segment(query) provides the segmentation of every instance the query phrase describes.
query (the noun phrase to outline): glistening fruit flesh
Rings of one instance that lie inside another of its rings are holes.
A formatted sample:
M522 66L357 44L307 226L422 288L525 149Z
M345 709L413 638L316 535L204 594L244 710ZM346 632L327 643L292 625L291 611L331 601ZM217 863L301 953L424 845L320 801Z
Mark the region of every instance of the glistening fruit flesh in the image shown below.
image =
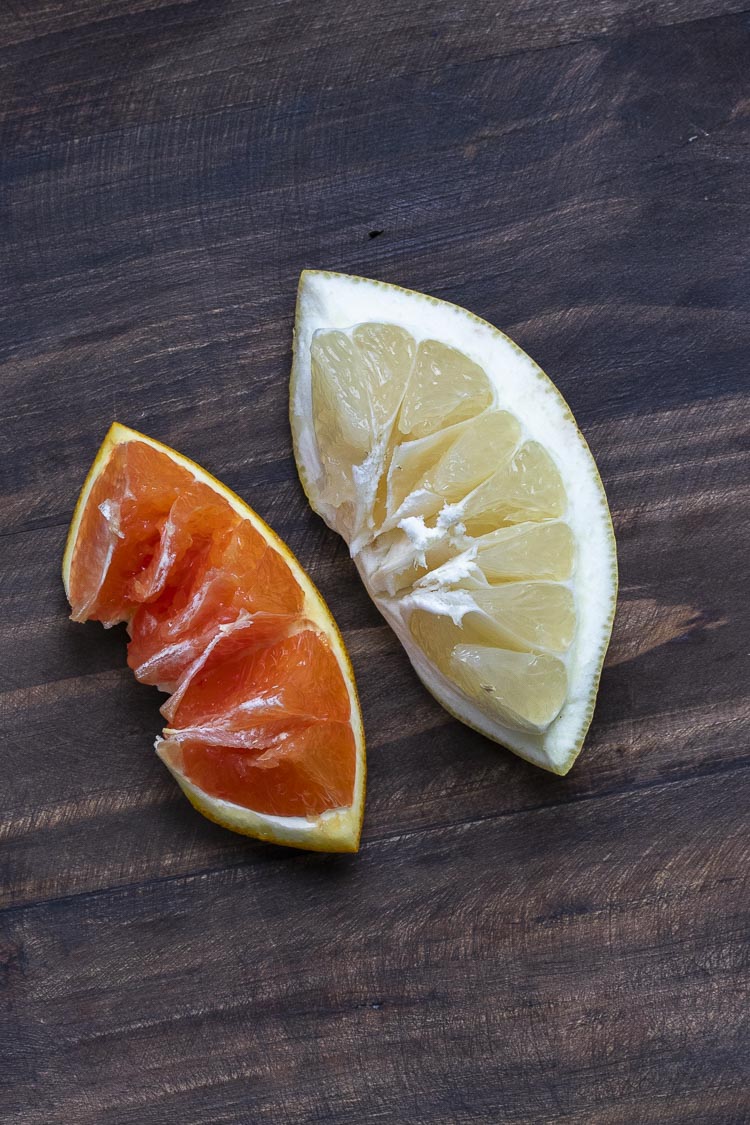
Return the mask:
M64 578L75 621L96 619L108 626L125 621L129 630L128 662L138 678L171 694L161 709L168 723L156 750L200 811L230 828L278 842L329 850L355 849L360 832L364 779L364 748L358 707L350 667L338 633L319 595L285 546L246 505L197 466L166 447L122 426L114 426L103 444L76 509L64 562Z
M364 279L307 271L300 282L291 393L291 416L299 474L314 508L344 536L368 590L401 639L423 682L452 713L545 768L566 773L580 748L591 714L615 605L616 564L609 512L594 462L561 397L535 364L502 334L463 309L414 293Z

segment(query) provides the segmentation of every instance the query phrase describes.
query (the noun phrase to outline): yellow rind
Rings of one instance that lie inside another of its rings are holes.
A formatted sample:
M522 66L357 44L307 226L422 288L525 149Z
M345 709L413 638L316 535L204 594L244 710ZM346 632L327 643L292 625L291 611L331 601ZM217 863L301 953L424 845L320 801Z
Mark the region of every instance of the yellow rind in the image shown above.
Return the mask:
M62 565L62 574L65 592L69 596L71 566L80 525L89 495L115 447L134 440L148 444L165 454L219 494L280 553L290 568L305 597L303 613L328 639L342 671L350 699L351 724L357 751L357 767L353 805L349 809L335 810L316 818L279 818L215 800L193 785L159 754L194 807L210 820L236 833L275 843L309 850L351 852L358 850L362 827L366 785L366 765L364 732L354 673L342 636L322 596L287 545L253 509L234 492L196 463L159 441L114 421L105 436L79 494L67 536ZM287 827L293 820L298 822L299 833ZM242 813L248 814L243 824Z
M217 801L193 785L157 750L158 755L170 771L190 803L205 818L235 833L266 842L309 851L347 853L354 853L358 850L361 831L363 804L358 817L354 806L349 810L343 809L322 818L293 818L299 821L298 835L292 835L287 824L282 829L269 817L261 818L236 805Z
M601 676L614 621L619 581L615 536L605 490L596 462L569 406L559 389L533 359L517 343L495 326L462 306L390 283L334 271L308 269L301 272L297 291L292 369L290 379L290 424L298 473L303 490L313 510L325 518L316 501L315 491L306 471L300 451L301 421L295 413L300 366L297 350L296 325L300 322L302 294L308 278L339 279L389 291L395 290L411 298L415 296L434 306L456 310L465 318L481 326L503 341L532 364L535 374L553 393L563 407L566 420L573 426L577 438L587 455L593 472L593 480L603 502L603 510L606 515L606 531L612 562L610 574L612 596L609 614L603 621L603 637L598 658L598 669L591 681L589 702L578 729L578 736L564 760L557 763L531 756L520 747L512 745L507 736L495 736L475 724L448 704L437 689L430 684L412 659L408 644L403 645L420 680L434 698L452 716L479 733L500 743L517 756L551 773L562 777L569 772L581 751L593 716ZM382 613L377 597L372 599ZM392 628L394 624L383 614Z

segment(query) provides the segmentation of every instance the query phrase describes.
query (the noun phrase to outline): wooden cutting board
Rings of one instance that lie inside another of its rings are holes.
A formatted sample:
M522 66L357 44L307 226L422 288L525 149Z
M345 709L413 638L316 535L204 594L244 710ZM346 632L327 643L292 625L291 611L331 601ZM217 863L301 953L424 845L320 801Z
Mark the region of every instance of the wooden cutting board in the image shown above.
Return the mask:
M439 0L15 0L0 17L1 518L0 719L2 738L0 929L0 1119L18 1125L158 1125L577 1122L592 1125L739 1125L750 1120L748 1008L748 429L750 329L750 19L746 0L499 0L460 4ZM309 510L295 475L286 414L295 285L302 267L330 267L399 283L464 305L507 331L541 363L565 394L600 464L618 532L622 585L619 615L586 752L567 780L538 772L453 721L420 687L399 645L368 601L342 545ZM358 857L307 856L236 838L194 815L152 753L160 697L127 673L122 631L70 624L58 571L65 531L82 478L113 417L178 447L246 497L295 550L327 597L354 657L369 742L370 785L363 848Z

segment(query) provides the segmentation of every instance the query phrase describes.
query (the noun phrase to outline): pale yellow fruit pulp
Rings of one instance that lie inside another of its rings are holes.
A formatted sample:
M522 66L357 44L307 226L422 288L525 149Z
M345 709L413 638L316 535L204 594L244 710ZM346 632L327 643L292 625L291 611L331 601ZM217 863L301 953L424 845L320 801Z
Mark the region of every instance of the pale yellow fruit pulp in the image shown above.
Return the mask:
M306 272L300 284L290 413L300 474L312 504L347 541L368 590L401 639L425 684L454 714L538 764L563 774L573 762L587 729L613 616L616 592L616 562L609 510L594 462L562 398L536 365L501 333L461 309L396 287L341 275Z

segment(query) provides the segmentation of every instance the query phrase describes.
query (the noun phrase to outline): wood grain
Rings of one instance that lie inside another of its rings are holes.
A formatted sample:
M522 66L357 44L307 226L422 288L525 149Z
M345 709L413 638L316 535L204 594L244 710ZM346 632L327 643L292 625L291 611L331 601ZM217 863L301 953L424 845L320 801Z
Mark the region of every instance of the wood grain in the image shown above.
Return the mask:
M747 910L750 697L747 599L750 301L750 19L741 1L391 3L198 0L17 0L0 20L0 232L4 306L0 340L0 717L5 779L0 795L0 1120L23 1125L312 1122L452 1125L572 1121L597 1125L742 1125L750 1119ZM588 747L564 782L533 770L451 720L423 690L359 584L342 544L310 513L295 476L286 417L294 288L303 266L327 266L405 284L464 304L511 333L551 374L569 401L600 464L618 532L622 587L619 615ZM176 446L240 491L288 541L328 598L354 657L369 742L369 792L363 851L352 859L291 854L231 836L193 814L151 752L160 696L130 679L121 631L69 623L58 571L65 530L84 472L113 416Z

